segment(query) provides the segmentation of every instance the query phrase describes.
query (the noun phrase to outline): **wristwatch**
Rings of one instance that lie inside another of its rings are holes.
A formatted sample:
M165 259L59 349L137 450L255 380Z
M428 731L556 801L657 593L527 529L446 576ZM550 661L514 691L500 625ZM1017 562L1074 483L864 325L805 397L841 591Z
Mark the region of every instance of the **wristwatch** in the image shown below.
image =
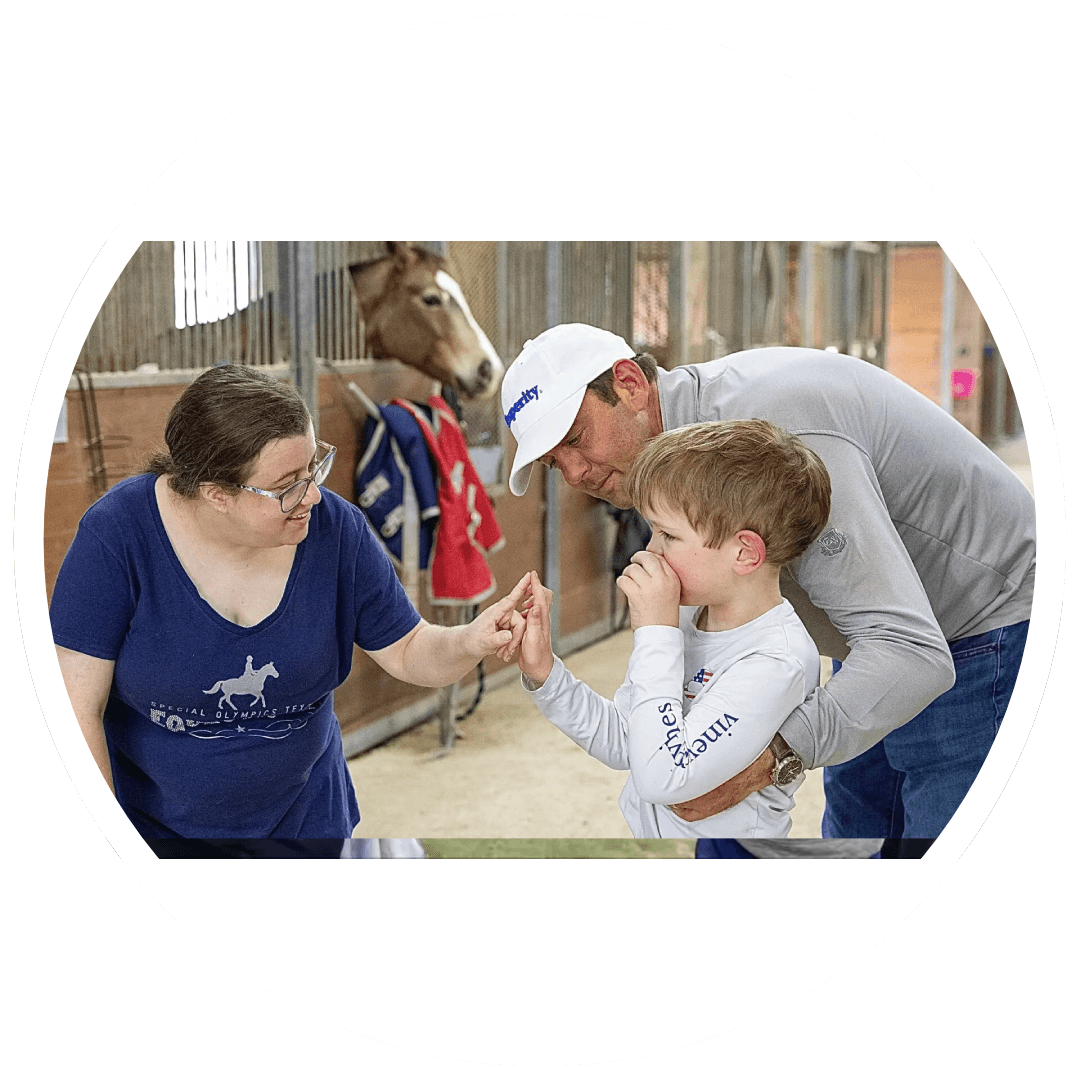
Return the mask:
M782 786L793 782L805 768L804 763L798 755L786 742L778 732L769 745L776 759L772 772L772 784L776 786Z

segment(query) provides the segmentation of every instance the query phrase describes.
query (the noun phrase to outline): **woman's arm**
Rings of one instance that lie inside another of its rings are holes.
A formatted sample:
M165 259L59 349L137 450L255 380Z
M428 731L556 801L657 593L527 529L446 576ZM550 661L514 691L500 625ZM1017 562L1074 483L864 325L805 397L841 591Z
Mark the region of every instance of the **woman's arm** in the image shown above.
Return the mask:
M81 730L96 763L111 791L115 792L103 724L103 717L113 679L114 661L105 660L56 646L57 655L65 687Z
M438 687L452 684L472 670L482 658L495 652L516 649L524 632L524 625L519 623L515 630L511 625L511 615L523 597L529 578L527 574L508 595L484 611L468 625L453 627L434 626L422 620L400 639L387 647L367 652L377 664L398 680L420 686Z

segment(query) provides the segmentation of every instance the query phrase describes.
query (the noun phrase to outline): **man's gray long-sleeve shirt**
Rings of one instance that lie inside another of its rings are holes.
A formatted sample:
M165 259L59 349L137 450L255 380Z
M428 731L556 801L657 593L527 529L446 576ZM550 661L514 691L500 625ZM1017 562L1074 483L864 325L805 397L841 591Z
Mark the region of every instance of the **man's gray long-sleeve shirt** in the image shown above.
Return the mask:
M830 472L833 508L825 531L803 556L783 569L781 585L823 654L844 660L843 668L787 719L780 732L810 768L851 760L910 719L953 684L953 667L948 642L1029 619L1035 568L1035 510L1033 497L1005 464L951 416L903 382L864 361L829 352L797 348L763 348L657 374L664 430L704 421L763 418L789 430L817 453Z

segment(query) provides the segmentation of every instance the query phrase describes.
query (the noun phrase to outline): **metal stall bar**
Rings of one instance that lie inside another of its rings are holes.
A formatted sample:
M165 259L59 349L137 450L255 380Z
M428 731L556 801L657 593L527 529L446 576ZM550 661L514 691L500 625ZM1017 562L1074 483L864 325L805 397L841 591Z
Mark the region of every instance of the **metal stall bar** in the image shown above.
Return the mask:
M687 300L690 253L690 242L669 242L668 261L668 368L686 365L689 361L689 307Z
M939 403L944 410L951 414L953 410L952 383L952 373L954 353L954 333L956 313L956 274L954 266L946 253L942 250L943 275L940 327L939 370Z
M560 527L561 474L555 469L544 469L545 488L544 545L545 586L553 592L550 620L552 649L557 655L560 647L561 623ZM546 322L547 328L557 325L561 318L562 244L557 241L549 241L546 245Z
M850 356L857 336L858 302L856 254L856 246L854 242L844 243L843 255L844 261L843 294L843 340L842 351Z
M815 245L811 242L800 242L799 249L798 299L801 328L801 345L814 348L815 334L814 320L815 308Z
M279 273L292 370L295 383L311 414L316 438L319 432L316 344L315 267L314 245L312 241L279 242Z
M741 309L739 339L739 350L751 349L753 342L752 318L753 308L753 271L754 241L742 242L741 276L740 287Z

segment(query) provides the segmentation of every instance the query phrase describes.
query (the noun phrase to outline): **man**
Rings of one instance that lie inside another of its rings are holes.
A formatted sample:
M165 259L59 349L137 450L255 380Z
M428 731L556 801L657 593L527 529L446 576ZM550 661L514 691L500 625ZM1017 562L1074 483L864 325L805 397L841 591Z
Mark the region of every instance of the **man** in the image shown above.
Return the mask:
M794 433L824 461L832 481L832 512L825 530L807 553L785 567L781 585L825 656L834 657L834 676L783 722L779 738L749 768L709 794L673 808L689 821L717 813L767 785L799 759L806 768L825 766L824 837L935 838L953 815L989 752L1012 691L1026 639L1035 570L1035 501L1010 469L951 416L891 375L855 358L803 348L761 348L666 372L615 334L583 324L563 324L529 341L504 378L501 403L518 446L509 482L513 494L525 493L534 461L559 470L570 485L622 508L627 506L623 477L645 442L662 431L708 420L762 418Z

